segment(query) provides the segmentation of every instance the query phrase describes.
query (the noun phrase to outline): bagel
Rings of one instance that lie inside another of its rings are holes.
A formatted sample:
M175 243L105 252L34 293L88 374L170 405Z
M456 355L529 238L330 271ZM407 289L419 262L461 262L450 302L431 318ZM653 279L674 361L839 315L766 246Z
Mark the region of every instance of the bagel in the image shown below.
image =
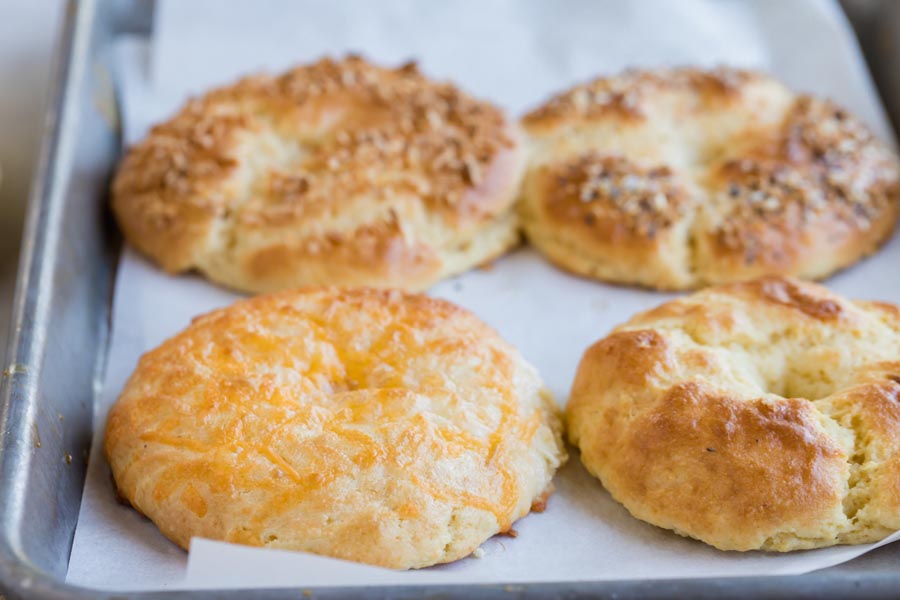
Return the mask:
M524 161L518 129L497 107L469 97L451 84L430 82L412 63L395 69L374 66L355 56L338 61L327 59L276 76L254 76L190 101L175 117L156 127L124 156L113 183L112 205L125 239L172 274L194 269L228 287L251 292L265 292L310 285L361 285L423 290L439 280L495 258L520 241L514 205Z
M814 284L775 277L710 288L638 315L584 352L567 405L568 435L581 452L582 463L635 517L724 550L786 551L878 541L900 527L900 307L884 303L847 301Z
M185 549L193 536L249 545L303 551L398 569L416 568L459 559L533 510L541 510L552 489L551 477L565 458L559 411L535 369L477 317L447 302L392 290L322 288L255 297L195 319L187 329L143 356L109 415L104 446L120 496L156 524L162 533Z
M533 148L522 191L521 216L528 240L553 262L574 273L602 280L669 290L687 289L774 274L819 280L875 251L892 233L900 211L897 157L854 117L832 103L797 94L765 75L733 69L706 71L686 68L654 71L634 71L576 86L525 116L522 123Z

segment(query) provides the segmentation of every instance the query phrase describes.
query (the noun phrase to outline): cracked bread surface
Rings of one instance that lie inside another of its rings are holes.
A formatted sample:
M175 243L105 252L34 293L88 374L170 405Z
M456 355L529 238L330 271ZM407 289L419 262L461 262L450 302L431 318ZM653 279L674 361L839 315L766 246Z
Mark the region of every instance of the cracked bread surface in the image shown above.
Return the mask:
M848 301L817 285L793 279L769 277L749 282L712 287L638 315L589 348L581 360L567 407L568 436L580 448L582 463L635 517L725 550L786 551L878 541L900 528L900 307L886 303Z
M353 56L338 60L324 59L277 76L252 76L189 101L173 118L153 128L147 137L126 152L112 185L112 207L127 241L171 273L195 270L228 287L254 292L267 292L306 285L362 285L417 290L499 256L520 242L518 219L514 207L524 162L518 126L492 104L472 98L451 84L428 80L413 63L384 69Z
M834 103L795 93L766 75L734 69L703 70L683 68L654 71L629 71L614 77L600 78L560 94L521 119L530 144L530 157L519 205L527 238L553 262L572 272L597 279L663 289L687 289L768 275L787 275L819 280L875 251L893 232L900 210L897 157L858 120Z
M199 317L187 329L143 356L109 415L104 446L120 495L157 525L162 533L185 549L193 536L257 546L304 551L398 569L417 568L464 558L495 533L509 531L514 521L545 506L556 468L566 460L560 412L533 366L474 315L448 302L391 290L322 288L257 297Z

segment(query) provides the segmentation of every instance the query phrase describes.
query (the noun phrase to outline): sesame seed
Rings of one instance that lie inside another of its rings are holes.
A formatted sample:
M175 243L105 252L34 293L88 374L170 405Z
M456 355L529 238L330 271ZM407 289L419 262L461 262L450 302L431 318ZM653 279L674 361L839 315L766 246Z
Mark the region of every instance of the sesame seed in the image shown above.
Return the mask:
M596 198L596 192L594 188L589 186L584 186L581 190L580 197L580 201L584 203L590 202Z
M762 209L769 211L774 211L780 207L780 203L778 199L769 195L762 203Z
M629 174L622 179L622 184L627 191L633 191L637 189L640 184L640 180L635 175Z

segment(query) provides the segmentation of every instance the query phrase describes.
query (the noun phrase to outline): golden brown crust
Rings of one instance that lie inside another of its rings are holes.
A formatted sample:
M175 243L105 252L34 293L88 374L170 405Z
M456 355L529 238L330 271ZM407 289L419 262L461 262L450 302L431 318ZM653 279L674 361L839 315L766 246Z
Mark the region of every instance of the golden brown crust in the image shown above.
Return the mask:
M544 104L523 117L522 122L530 131L551 132L560 127L570 128L577 124L585 124L610 118L637 121L647 120L652 114L654 97L662 93L689 94L681 101L688 105L681 108L692 113L699 107L706 109L729 103L740 97L742 88L764 78L762 75L745 70L722 68L707 71L689 68L656 71L632 69L614 77L601 78L579 85L552 98Z
M128 240L171 272L196 268L215 280L240 289L266 291L311 284L366 284L420 289L502 253L519 241L512 206L518 188L522 162L518 129L496 107L465 95L451 84L428 81L412 64L394 69L375 67L354 56L340 61L325 59L278 76L253 76L189 102L174 118L154 128L146 139L128 151L113 183L113 209Z
M391 291L324 288L256 297L198 318L186 330L144 355L108 417L105 448L118 489L126 500L156 523L165 535L186 549L192 535L265 547L300 550L395 568L414 568L459 559L546 501L553 473L565 458L558 410L534 368L473 315L445 301Z
M583 463L635 517L727 550L791 550L879 540L900 527L900 355L900 310L873 303L847 301L816 285L789 279L768 278L711 288L642 313L587 350L579 366L567 409L569 438L580 448Z
M900 214L900 170L896 157L860 122L832 103L793 93L764 75L728 69L705 72L691 68L657 71L635 71L577 86L522 118L534 149L520 204L524 225L530 240L553 261L574 272L596 278L664 289L681 289L775 274L822 278L872 252L889 237Z

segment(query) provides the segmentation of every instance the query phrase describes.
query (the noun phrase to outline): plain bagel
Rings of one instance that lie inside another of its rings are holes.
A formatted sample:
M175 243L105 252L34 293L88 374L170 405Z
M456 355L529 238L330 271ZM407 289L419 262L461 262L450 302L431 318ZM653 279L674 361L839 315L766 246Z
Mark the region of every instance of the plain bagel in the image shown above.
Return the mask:
M817 285L790 279L767 278L756 281L711 288L641 313L587 350L580 364L567 408L568 436L580 449L582 462L635 517L725 550L794 550L877 541L900 528L900 307L884 303L847 301Z

